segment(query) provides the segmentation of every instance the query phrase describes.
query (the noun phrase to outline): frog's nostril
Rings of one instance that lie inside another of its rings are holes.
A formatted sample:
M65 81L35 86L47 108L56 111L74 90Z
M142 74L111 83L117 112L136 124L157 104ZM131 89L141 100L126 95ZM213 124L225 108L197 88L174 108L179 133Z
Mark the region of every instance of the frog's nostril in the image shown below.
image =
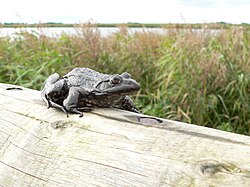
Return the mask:
M140 86L136 81L133 85L133 89L137 91L141 90L140 89Z
M141 90L140 89L140 85L138 83L137 85L137 91Z

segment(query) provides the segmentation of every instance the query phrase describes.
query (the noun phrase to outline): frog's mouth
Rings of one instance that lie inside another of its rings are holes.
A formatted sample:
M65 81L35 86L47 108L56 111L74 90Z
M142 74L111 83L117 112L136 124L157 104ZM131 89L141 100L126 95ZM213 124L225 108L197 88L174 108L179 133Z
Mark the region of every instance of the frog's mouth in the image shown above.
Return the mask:
M129 83L127 84L121 84L114 86L116 87L111 87L103 90L103 92L105 92L111 95L124 95L131 94L131 93L139 91L140 87L138 83L134 81L129 81Z

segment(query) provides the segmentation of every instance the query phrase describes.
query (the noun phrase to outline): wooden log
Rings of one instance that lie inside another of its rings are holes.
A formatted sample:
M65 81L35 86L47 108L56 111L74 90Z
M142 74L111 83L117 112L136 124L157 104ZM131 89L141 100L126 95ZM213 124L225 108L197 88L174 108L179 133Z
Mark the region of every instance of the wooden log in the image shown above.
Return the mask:
M250 186L250 137L174 121L162 119L115 109L96 109L92 112L84 114L81 119L78 115L70 114L68 119L64 113L56 109L47 109L45 105L41 100L39 91L12 85L0 84L0 187L24 187L28 186L37 187L49 187L116 186L133 186L137 187L174 186L180 187L193 186Z

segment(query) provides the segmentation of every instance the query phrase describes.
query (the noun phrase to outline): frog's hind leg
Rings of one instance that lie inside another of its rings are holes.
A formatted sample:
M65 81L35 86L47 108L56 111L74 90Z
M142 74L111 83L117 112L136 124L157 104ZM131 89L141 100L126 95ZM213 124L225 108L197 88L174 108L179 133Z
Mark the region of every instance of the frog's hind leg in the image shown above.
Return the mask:
M42 99L46 104L48 108L52 107L57 108L61 110L68 115L68 114L65 108L61 105L55 101L53 97L50 97L54 95L53 94L62 92L62 94L57 96L63 97L58 99L60 100L60 99L62 100L64 96L62 95L65 95L66 83L64 79L60 79L60 78L59 74L55 73L51 75L50 75L47 80L46 80L43 88L41 92L41 95Z
M62 111L68 115L67 112L64 107L56 103L48 98L46 94L42 93L42 97L43 101L46 103L48 109L51 107L57 108L62 110Z
M48 95L48 94L51 90L52 89L54 84L58 81L60 77L59 74L55 73L51 75L50 75L47 79L44 84L44 86L41 92L41 97L42 99L46 104L49 109L52 105L50 100L47 95Z
M50 106L56 108L57 108L63 111L67 116L68 118L68 113L66 109L62 106L52 101L50 101Z
M67 98L63 101L63 105L67 111L68 111L72 113L80 114L79 118L80 117L84 116L82 112L87 112L92 110L91 108L87 107L79 107L79 109L77 105L79 101L80 96L81 97L84 97L88 95L90 93L85 90L85 89L78 87L71 87L69 90L69 92Z

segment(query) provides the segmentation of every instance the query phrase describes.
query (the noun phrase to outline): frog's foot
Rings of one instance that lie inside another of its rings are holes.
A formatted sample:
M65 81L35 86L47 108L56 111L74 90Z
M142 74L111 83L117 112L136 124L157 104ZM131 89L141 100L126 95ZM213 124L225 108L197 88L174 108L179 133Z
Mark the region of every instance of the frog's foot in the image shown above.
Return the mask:
M92 109L88 107L81 107L79 108L75 106L70 106L72 107L68 108L68 111L75 114L79 114L80 116L78 117L83 117L83 112L88 112L92 111Z
M140 113L138 109L135 107L133 107L129 110L136 113Z
M80 114L79 117L83 117L83 113L76 108L72 108L68 110L70 111L69 112L77 114Z
M48 108L52 107L57 108L63 111L67 116L68 118L68 113L66 109L62 106L52 101L50 101L50 107L48 107Z
M78 110L82 112L89 112L93 110L92 108L88 107L77 107Z

